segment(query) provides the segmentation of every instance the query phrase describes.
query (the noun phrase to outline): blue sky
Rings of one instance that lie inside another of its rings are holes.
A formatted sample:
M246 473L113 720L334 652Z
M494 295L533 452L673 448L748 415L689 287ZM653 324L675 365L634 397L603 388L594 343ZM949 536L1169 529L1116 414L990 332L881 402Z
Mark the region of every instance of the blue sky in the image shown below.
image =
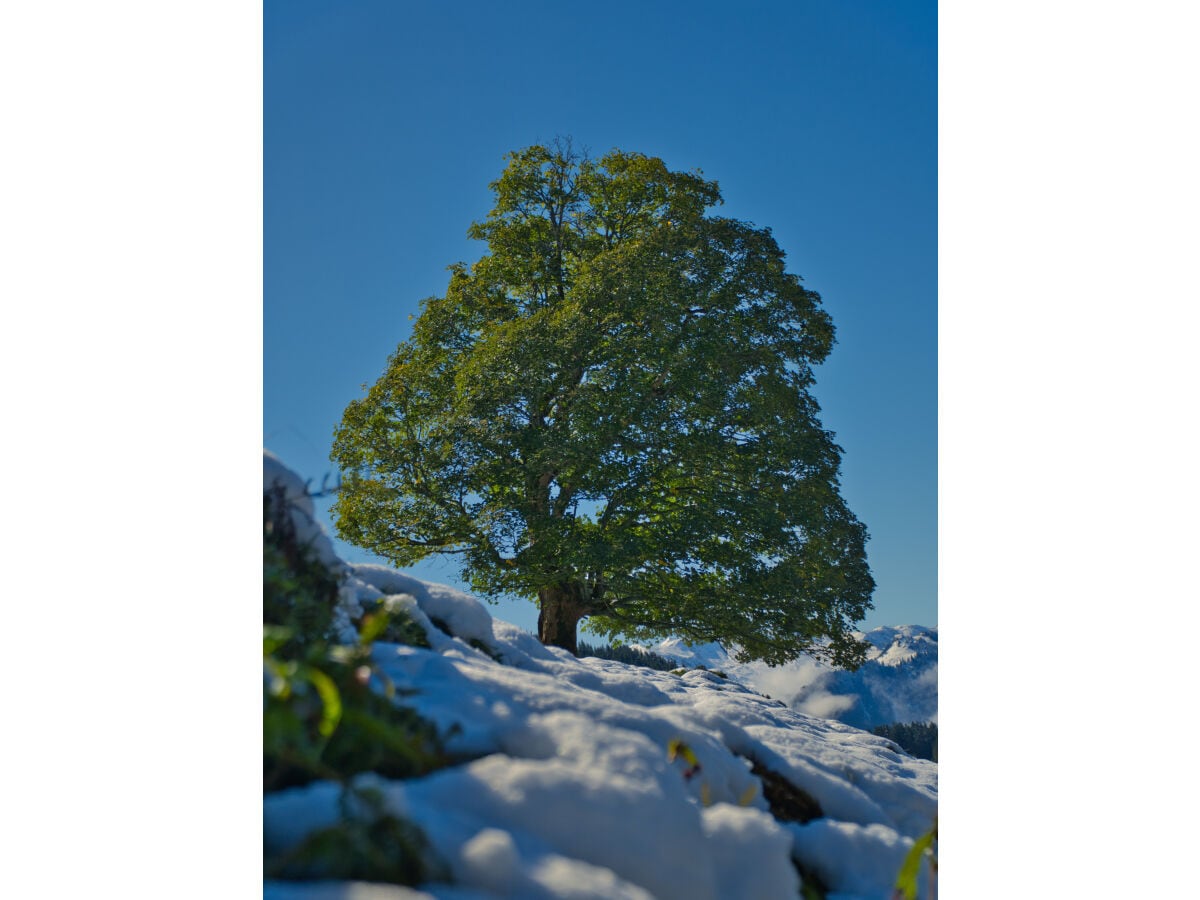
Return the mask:
M347 403L378 378L424 297L444 292L449 263L478 259L482 248L464 234L492 205L487 185L499 175L507 151L565 134L597 154L614 147L660 156L674 169L698 169L719 182L726 202L720 212L772 228L796 273L822 295L838 329L838 345L817 374L824 421L843 448L843 495L872 534L867 553L879 587L866 624L937 624L937 36L935 3L542 3L322 2L267 0L264 11L264 444L307 478L326 474L332 430ZM532 604L522 602L495 613L528 628L537 618ZM449 565L423 565L416 573L437 580L454 579ZM341 544L345 557L364 562L371 555Z

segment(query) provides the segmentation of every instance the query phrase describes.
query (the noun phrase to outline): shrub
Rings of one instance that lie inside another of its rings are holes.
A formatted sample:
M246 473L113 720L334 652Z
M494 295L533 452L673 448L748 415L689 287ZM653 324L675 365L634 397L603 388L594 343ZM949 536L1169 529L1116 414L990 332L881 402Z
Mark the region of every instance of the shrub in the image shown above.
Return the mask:
M444 875L433 861L422 832L414 825L386 811L381 797L352 784L353 777L369 771L390 779L420 776L452 762L434 724L395 702L403 695L370 660L373 641L383 639L429 647L424 631L407 614L377 607L359 622L357 644L331 645L330 631L341 578L298 541L284 492L278 488L264 492L264 793L326 779L342 785L342 816L337 824L312 834L289 852L264 859L264 870L269 877L288 879L351 879L412 885Z
M313 833L291 851L266 861L264 868L269 877L291 880L345 880L393 883L412 886L431 880L449 880L444 867L434 861L425 836L415 825L387 812L382 798L377 792L367 789L353 789L343 795L341 820L338 824Z
M263 608L264 622L288 629L287 651L296 653L300 648L328 638L340 586L340 577L315 557L310 548L299 541L291 514L291 506L282 485L277 484L264 493L263 547L264 573Z
M323 779L345 782L357 773L372 772L391 778L413 777L443 766L449 761L435 727L413 710L395 704L399 691L369 662L370 640L355 646L328 646L321 642L308 646L299 657L290 658L279 651L292 646L287 630L268 626L264 630L264 666L267 678L264 712L264 791L270 791ZM384 628L382 612L365 619L364 631ZM382 690L372 690L372 679Z

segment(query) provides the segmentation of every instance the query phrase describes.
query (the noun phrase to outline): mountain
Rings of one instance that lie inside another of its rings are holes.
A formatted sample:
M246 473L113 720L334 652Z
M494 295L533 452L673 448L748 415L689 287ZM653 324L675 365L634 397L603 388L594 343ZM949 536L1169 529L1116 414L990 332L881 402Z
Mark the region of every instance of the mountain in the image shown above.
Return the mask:
M772 668L761 663L739 664L718 643L690 647L675 637L646 648L690 667L700 665L719 670L749 686L786 703L788 707L807 714L832 719L863 729L900 722L937 722L938 628L907 625L880 627L857 635L871 645L866 662L855 673L837 669L808 656L783 666Z

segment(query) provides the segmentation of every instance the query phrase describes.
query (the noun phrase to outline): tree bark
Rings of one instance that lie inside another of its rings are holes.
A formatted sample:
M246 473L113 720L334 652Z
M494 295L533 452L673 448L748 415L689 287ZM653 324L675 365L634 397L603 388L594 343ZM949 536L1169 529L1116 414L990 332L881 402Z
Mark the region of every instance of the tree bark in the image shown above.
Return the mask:
M587 605L582 601L580 584L567 582L544 587L539 590L538 638L543 644L563 648L577 656L577 624L587 613Z

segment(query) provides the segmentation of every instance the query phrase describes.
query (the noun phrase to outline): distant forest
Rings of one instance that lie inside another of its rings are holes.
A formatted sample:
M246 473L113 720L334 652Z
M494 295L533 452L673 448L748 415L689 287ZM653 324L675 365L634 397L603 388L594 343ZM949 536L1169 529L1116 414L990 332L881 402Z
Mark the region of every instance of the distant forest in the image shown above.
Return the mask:
M672 671L681 667L677 661L639 648L625 645L617 646L593 646L579 640L577 647L579 657L591 656L662 671Z
M873 733L891 740L912 756L937 762L937 750L938 728L936 723L895 723L874 727Z

